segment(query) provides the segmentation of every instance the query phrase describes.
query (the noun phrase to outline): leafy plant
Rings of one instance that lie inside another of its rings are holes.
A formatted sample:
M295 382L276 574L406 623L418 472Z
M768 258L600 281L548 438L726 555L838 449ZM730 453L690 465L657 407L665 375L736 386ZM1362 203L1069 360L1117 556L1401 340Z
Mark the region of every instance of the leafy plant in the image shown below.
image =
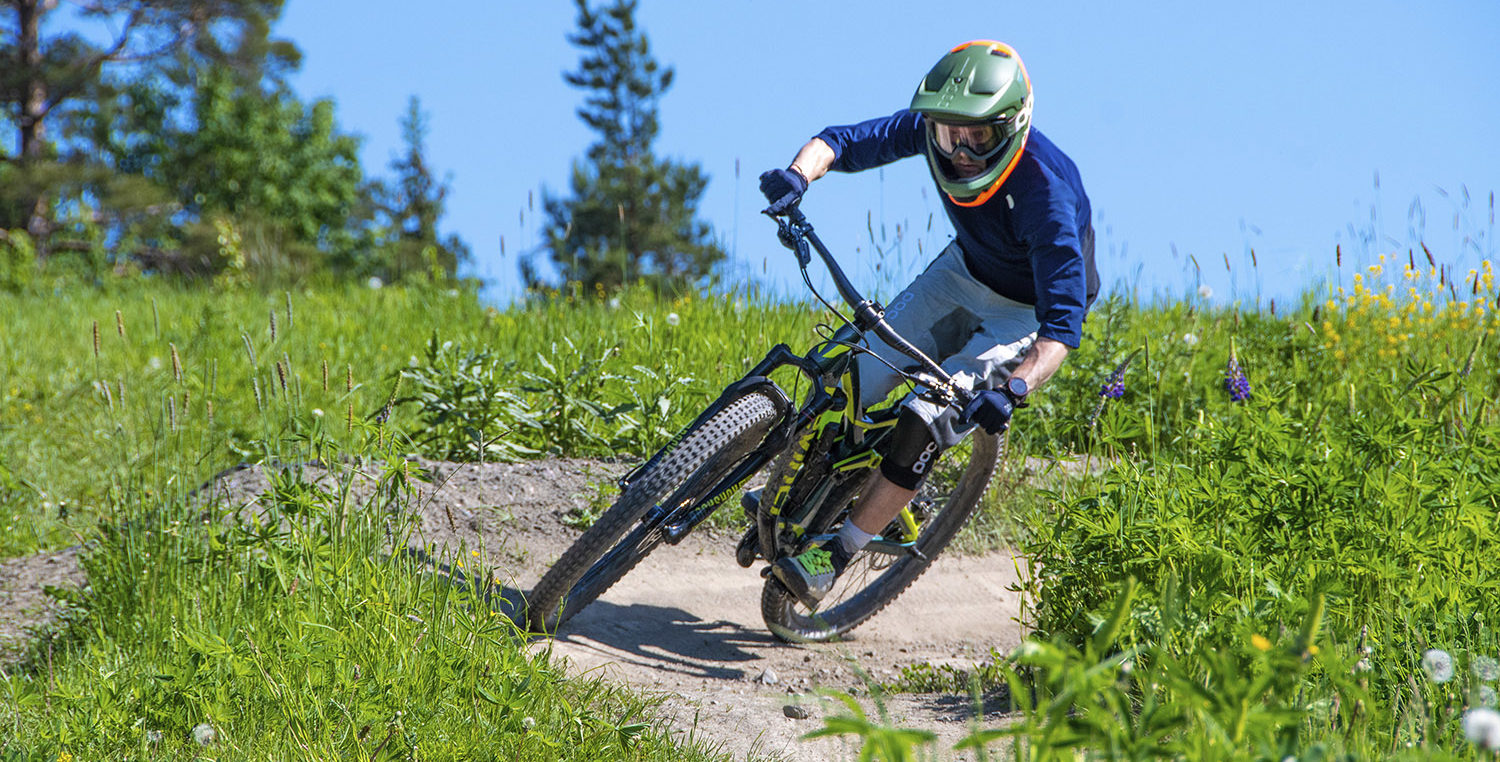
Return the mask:
M523 398L509 391L505 380L516 374L514 362L501 364L488 350L466 350L451 342L439 342L435 331L428 341L422 361L415 359L401 373L412 391L396 402L416 404L420 426L416 441L440 457L460 461L493 460L510 461L537 454L536 450L524 445L519 430L541 426L531 415Z

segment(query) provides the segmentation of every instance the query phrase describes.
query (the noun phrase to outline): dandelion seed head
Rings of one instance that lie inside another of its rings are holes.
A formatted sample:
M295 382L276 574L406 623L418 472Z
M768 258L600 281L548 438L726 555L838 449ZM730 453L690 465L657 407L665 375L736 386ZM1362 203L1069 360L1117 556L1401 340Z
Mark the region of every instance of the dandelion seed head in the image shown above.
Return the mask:
M384 285L383 280L377 276L371 276L366 283L367 287L372 290L380 290Z
M621 305L621 300L617 297L613 297L608 300L607 305L611 310L619 309Z
M1201 298L1206 299L1212 298L1214 291L1209 285L1203 284L1198 289L1198 293Z
M1465 736L1469 742L1486 749L1500 749L1500 712L1489 708L1474 708L1465 712L1462 719L1462 725Z
M1422 656L1422 667L1432 682L1440 684L1446 683L1452 679L1454 675L1452 658L1446 651L1439 649L1429 649Z
M1477 702L1484 707L1493 708L1500 704L1500 696L1493 687L1486 685L1480 687L1477 693Z
M153 370L160 370L163 366L163 361L161 357L157 356L151 356L148 361L148 366Z
M1191 333L1187 333L1182 336L1182 342L1189 346L1195 346L1199 340L1195 334Z
M673 312L666 315L666 323L671 326L677 326L680 322L680 318L678 314Z
M314 417L320 418L324 416L324 411L315 407L311 412Z
M1482 681L1493 681L1500 677L1500 661L1488 656L1474 656L1471 662L1471 668L1476 678Z
M192 740L201 746L206 746L214 743L217 739L217 732L209 723L202 723L193 727L191 731Z

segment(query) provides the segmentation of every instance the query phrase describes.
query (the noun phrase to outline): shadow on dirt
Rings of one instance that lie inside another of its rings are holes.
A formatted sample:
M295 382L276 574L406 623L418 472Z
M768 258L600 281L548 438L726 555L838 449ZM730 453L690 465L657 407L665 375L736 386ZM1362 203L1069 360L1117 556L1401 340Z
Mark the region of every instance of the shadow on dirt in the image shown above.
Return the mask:
M622 605L604 601L596 601L566 624L556 640L601 651L613 659L698 678L724 680L744 680L754 676L743 665L763 660L763 656L745 648L765 649L779 644L769 633L724 620L706 621L680 608L638 604Z

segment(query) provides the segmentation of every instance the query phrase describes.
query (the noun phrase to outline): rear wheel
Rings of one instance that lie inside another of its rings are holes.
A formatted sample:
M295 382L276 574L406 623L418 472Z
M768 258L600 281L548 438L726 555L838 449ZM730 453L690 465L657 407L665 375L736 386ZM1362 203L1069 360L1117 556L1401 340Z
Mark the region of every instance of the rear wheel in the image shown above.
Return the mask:
M663 518L700 500L759 446L779 416L778 404L763 391L748 391L688 433L634 479L614 504L564 552L538 583L527 600L527 623L533 631L553 631L612 586L664 540ZM662 506L654 521L647 515L655 506Z
M957 447L948 451L914 498L912 508L920 529L914 548L920 555L902 551L866 550L855 557L816 611L808 609L777 580L768 578L762 594L762 614L769 629L780 639L792 642L818 642L831 640L845 634L883 609L921 575L955 536L979 502L993 474L1003 442L1002 438L975 430L968 447ZM865 479L850 480L843 494L829 497L852 504Z

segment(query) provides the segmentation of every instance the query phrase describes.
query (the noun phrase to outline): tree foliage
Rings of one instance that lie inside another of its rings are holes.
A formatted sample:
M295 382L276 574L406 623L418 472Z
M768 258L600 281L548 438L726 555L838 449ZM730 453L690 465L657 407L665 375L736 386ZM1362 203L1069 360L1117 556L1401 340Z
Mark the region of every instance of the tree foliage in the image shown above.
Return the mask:
M436 273L453 278L459 264L467 260L470 254L468 246L455 235L440 237L437 224L444 214L449 187L446 180L439 180L434 174L426 155L427 117L422 110L419 97L411 96L406 113L401 122L404 150L389 166L396 176L390 183L378 183L374 189L379 227L372 233L376 238L369 268L386 280L395 281L414 273Z
M566 82L588 93L577 115L598 135L583 159L573 162L570 197L543 196L547 220L545 251L564 283L580 284L588 291L615 289L628 282L643 281L662 291L681 291L702 283L725 256L707 223L699 220L696 211L708 179L699 166L656 156L651 148L659 132L658 102L672 84L673 69L661 66L653 57L646 34L635 25L636 0L617 0L597 10L586 0L577 0L577 29L567 40L583 51L578 70L564 74ZM548 285L530 257L522 262L522 274L531 289Z
M0 108L16 132L16 154L7 158L10 191L0 197L0 225L13 226L23 222L45 258L53 225L53 197L62 181L83 181L78 175L61 178L53 165L60 152L51 125L91 110L87 104L106 81L108 70L124 66L149 66L171 61L229 66L251 80L281 72L297 63L298 55L293 45L269 38L270 23L281 13L282 0L75 0L69 6L81 21L109 30L102 43L72 29L48 35L46 20L58 8L58 0L0 0L0 93Z

